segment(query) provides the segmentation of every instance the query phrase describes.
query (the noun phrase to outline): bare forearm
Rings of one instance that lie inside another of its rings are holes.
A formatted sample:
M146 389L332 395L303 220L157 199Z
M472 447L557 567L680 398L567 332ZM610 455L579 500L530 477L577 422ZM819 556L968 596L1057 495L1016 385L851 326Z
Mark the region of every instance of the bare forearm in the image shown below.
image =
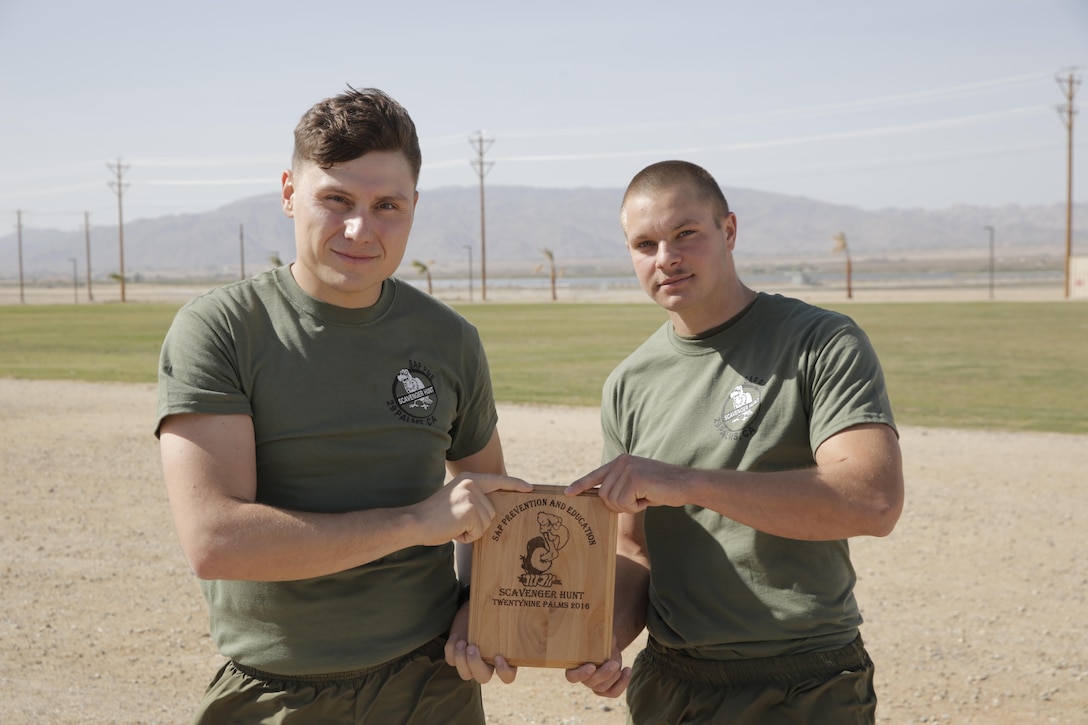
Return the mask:
M186 527L181 521L177 523L184 551L196 575L203 579L221 579L287 581L326 575L365 564L398 550L422 543L419 528L419 519L412 508L382 509L337 513L309 513L284 510L256 503L239 502L225 507L213 516L206 516Z
M418 545L440 545L451 541L470 542L482 535L495 512L486 495L496 489L529 491L529 483L495 474L505 470L497 431L481 451L449 465L452 471L480 470L485 474L457 476L426 499L400 508L366 509L340 513L311 513L281 509L258 503L253 420L244 415L176 415L165 418L160 427L160 445L165 483L182 549L197 576L206 579L288 581L330 574L363 565L399 550Z
M567 495L577 495L597 486L605 506L624 515L639 515L651 507L697 505L764 532L798 540L831 540L863 535L883 536L891 532L901 512L904 494L902 459L895 430L885 424L860 424L829 437L815 452L815 465L800 469L761 472L694 469L624 453L566 487ZM636 525L629 530L631 541L638 541Z
M614 618L613 628L620 650L625 649L636 639L645 627L648 602L649 571L648 564L644 559L636 559L621 555L617 557Z
M693 471L688 503L710 509L760 531L787 538L811 541L841 539L862 535L883 536L890 532L898 518L901 508L901 483L883 484L866 478L863 474L824 467L771 473L727 471Z
M650 577L650 565L646 547L643 514L619 514L618 525L614 616L613 629L621 651L637 638L645 627Z

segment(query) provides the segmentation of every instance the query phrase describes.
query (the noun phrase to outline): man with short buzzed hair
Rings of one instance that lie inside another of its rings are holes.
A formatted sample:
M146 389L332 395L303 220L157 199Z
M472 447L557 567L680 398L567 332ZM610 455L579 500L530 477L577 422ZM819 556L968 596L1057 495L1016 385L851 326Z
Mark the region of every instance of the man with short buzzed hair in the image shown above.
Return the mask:
M572 496L596 486L605 505L620 513L615 624L618 645L625 647L646 627L649 642L634 664L626 696L634 725L710 724L871 723L876 719L873 665L862 643L847 538L860 535L885 536L893 529L903 506L903 472L898 440L879 362L865 334L848 317L781 296L755 292L741 281L733 261L738 223L716 181L705 169L685 161L666 161L646 167L629 183L621 207L621 222L635 271L645 292L668 313L669 320L614 370L605 383L602 404L603 466L567 487Z

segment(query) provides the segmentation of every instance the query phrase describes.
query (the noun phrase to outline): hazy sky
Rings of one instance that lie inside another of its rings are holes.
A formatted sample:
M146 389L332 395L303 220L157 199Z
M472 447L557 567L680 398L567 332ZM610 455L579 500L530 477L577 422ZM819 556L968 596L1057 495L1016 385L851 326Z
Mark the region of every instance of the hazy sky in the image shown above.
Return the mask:
M0 0L0 210L6 235L21 208L24 226L80 226L87 210L93 224L116 224L117 202L107 164L125 164L125 219L205 211L240 198L278 191L280 174L289 161L293 126L308 106L351 85L382 87L406 106L418 124L424 159L420 190L478 184L469 138L481 130L489 140L487 185L623 187L639 168L663 158L685 158L707 167L723 186L754 188L866 208L1065 203L1067 132L1057 109L1066 100L1055 78L1088 63L1088 0L868 0L782 1L675 0L608 2L554 0L545 3L415 0L403 2L323 2ZM1088 89L1082 82L1077 97L1076 200L1088 198Z

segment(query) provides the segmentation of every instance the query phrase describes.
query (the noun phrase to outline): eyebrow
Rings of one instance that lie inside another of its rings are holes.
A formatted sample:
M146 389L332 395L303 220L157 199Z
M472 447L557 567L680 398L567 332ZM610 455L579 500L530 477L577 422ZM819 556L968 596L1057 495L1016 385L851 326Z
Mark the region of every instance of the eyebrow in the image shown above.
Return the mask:
M676 231L684 227L698 224L698 220L695 218L686 218L681 221L672 227L670 231Z
M332 193L353 198L358 198L358 193L338 183L333 183L325 184L319 183L314 186L315 193L324 194ZM390 201L405 202L411 199L411 196L400 193L386 193L377 197L378 202Z
M670 228L668 232L674 232L685 227L697 224L699 219L692 217L688 218L685 218ZM655 235L651 234L643 234L632 237L628 237L628 242L643 241L649 239L653 239Z
M377 201L381 202L384 201L396 201L405 202L411 199L413 197L403 194L397 193L395 194L388 194L378 197Z

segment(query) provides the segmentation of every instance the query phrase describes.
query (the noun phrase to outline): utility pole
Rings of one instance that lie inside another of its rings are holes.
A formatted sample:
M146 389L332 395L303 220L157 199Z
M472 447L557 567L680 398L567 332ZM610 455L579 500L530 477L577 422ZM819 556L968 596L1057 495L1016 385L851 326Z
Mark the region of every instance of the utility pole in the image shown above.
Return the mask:
M120 298L122 303L126 302L125 289L124 248L123 229L123 207L122 203L123 191L128 185L122 182L123 174L128 169L127 165L122 165L119 158L115 166L106 165L115 174L116 180L107 183L115 192L118 199L118 220L120 277Z
M24 288L23 255L22 252L22 233L21 210L16 210L17 220L17 234L18 256L19 278L19 285L20 303L25 305Z
M468 286L469 302L473 302L473 281L472 258L472 245L464 245L464 247L468 252Z
M244 240L244 225L240 223L239 228L239 246L240 252L241 274L240 278L244 281L246 277L245 272Z
M1071 291L1072 223L1073 201L1073 130L1075 113L1074 99L1080 80L1073 72L1072 67L1065 78L1060 77L1055 78L1066 97L1066 103L1057 107L1063 123L1067 129L1067 199L1066 220L1064 297L1069 299Z
M840 232L833 237L836 244L833 250L833 253L843 252L845 256L845 269L846 291L847 299L852 299L852 263L849 249L844 232Z
M995 271L994 256L994 239L995 231L994 227L990 225L982 227L989 232L989 299L994 300L994 275Z
M85 225L86 271L87 295L88 302L93 302L93 297L91 279L91 255L89 227L89 211L84 211Z
M469 142L476 149L477 157L469 161L476 170L479 177L480 191L481 244L481 298L486 302L486 244L485 221L484 186L484 177L493 165L493 162L484 162L484 154L495 139L484 139L482 131L478 131L475 138L470 138Z
M73 304L78 304L78 287L77 266L77 262L75 258L70 258L72 265L73 294Z

